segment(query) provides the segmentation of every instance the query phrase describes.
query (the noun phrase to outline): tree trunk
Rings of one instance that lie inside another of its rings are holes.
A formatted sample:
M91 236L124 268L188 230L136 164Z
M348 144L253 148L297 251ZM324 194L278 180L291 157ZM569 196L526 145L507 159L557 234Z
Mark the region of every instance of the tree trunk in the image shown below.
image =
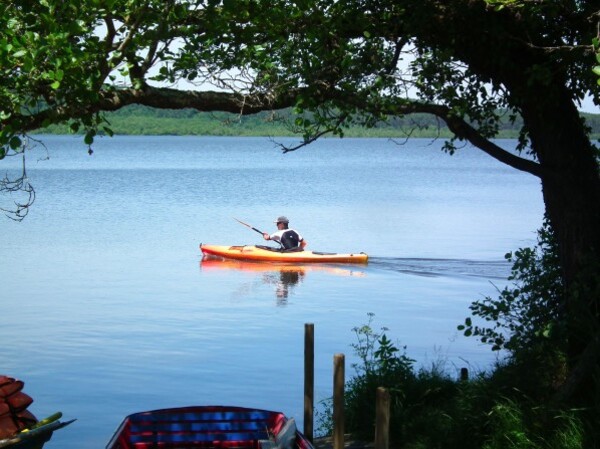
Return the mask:
M578 112L569 97L560 94L552 100L553 108L545 107L543 103L535 100L535 95L525 105L522 110L524 121L529 129L533 149L545 171L541 177L546 213L557 238L565 285L565 314L567 326L569 363L573 371L580 361L588 366L585 375L581 377L581 368L577 369L581 380L573 390L572 402L581 405L593 397L594 383L600 384L600 379L594 380L593 372L598 364L597 356L591 363L589 357L582 357L587 347L595 341L600 330L600 178L597 158L595 150L585 132ZM596 386L595 391L599 391L600 387Z

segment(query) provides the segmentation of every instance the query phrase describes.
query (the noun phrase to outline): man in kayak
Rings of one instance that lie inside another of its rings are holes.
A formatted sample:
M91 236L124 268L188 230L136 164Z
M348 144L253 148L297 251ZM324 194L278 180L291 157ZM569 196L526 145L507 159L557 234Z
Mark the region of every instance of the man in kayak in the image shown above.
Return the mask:
M293 229L289 229L289 220L284 216L279 216L275 222L279 230L270 235L265 232L263 236L265 240L273 240L281 243L285 250L286 249L299 248L304 249L307 244L306 242L298 232Z

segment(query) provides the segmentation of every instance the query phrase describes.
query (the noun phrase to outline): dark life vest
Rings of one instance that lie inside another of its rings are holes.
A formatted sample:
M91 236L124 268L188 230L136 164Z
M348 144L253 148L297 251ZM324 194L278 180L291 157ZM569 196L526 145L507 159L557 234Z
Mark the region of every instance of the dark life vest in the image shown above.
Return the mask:
M300 242L298 233L297 233L293 230L287 230L282 234L281 239L280 238L282 244L285 249L289 249L298 247Z
M0 439L7 438L12 436L21 430L37 422L36 417L26 409L33 401L31 397L21 391L23 387L23 382L19 380L6 376L0 374Z

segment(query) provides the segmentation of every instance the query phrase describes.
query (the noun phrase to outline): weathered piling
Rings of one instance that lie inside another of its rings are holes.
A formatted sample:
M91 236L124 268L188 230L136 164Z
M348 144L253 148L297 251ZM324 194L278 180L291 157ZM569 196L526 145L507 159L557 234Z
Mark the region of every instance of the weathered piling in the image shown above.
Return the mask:
M305 326L304 363L304 434L311 443L313 442L314 404L314 323L306 323Z
M334 354L334 384L333 407L333 449L344 449L344 395L345 373L345 358L344 354Z
M389 434L390 412L390 393L385 387L378 387L376 391L376 423L374 449L389 449Z

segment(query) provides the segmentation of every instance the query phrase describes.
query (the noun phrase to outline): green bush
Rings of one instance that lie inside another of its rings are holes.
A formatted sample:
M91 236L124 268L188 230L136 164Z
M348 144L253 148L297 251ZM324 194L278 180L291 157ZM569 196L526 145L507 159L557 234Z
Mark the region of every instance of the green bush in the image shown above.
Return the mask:
M534 449L583 448L583 424L575 411L554 410L544 401L530 397L514 386L521 382L516 377L513 363L498 364L492 373L477 373L468 380L456 380L449 375L443 363L434 363L431 367L416 369L413 360L406 355L406 348L392 343L383 327L379 333L372 328L373 314L369 314L368 324L353 329L358 341L352 346L359 362L352 365L356 373L345 385L345 429L355 437L367 441L374 441L376 393L378 387L386 387L391 395L390 442L392 448L413 449L490 449L503 448ZM317 433L321 436L332 434L332 398L322 402L317 414Z
M371 442L374 437L376 393L378 387L385 387L390 393L391 412L390 421L390 438L396 446L407 448L447 448L450 441L462 441L460 447L464 449L480 447L478 443L482 441L475 420L490 408L481 411L480 406L486 402L476 397L482 392L480 377L470 382L460 382L453 379L445 372L443 364L437 363L426 369L415 369L413 360L406 355L406 348L393 343L386 334L387 328L383 328L378 332L372 328L374 314L369 314L368 324L353 329L358 341L352 347L359 362L352 365L356 373L345 385L345 428L357 437ZM332 433L332 400L326 399L317 414L318 434L325 435Z
M548 401L567 374L565 320L562 315L565 308L565 295L556 243L549 225L546 221L538 233L537 247L520 249L505 256L513 263L509 280L513 284L500 290L497 298L487 297L481 301L475 301L470 307L472 313L458 329L463 331L465 336L478 338L482 342L490 345L493 351L504 350L506 355L503 363L496 367L491 380L500 388L504 386L517 389L528 396L541 401ZM476 325L474 318L482 319L484 324Z
M533 347L549 348L564 347L565 337L562 313L564 309L565 292L562 280L556 242L547 221L538 232L538 245L533 248L525 248L506 254L505 258L513 263L511 273L508 280L513 282L513 286L508 286L501 290L497 299L488 296L482 301L475 301L470 307L473 316L482 318L488 326L476 326L471 317L466 318L465 323L457 328L464 331L464 335L477 337L481 342L492 345L492 350L508 350L513 357Z

